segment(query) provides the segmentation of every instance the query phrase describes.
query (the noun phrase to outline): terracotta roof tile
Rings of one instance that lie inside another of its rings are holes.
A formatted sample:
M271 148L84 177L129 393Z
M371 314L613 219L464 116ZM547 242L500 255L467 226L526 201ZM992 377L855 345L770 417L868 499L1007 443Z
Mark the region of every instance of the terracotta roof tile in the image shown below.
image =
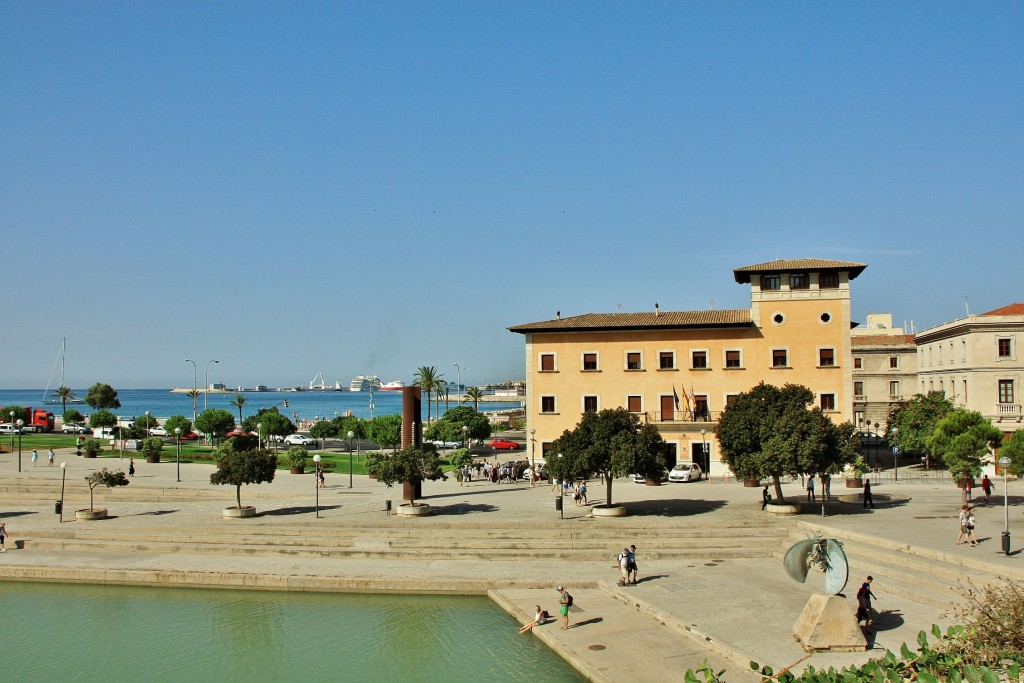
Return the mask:
M510 331L518 333L571 331L594 331L632 329L665 329L689 327L705 327L742 326L751 324L750 311L746 309L730 310L682 311L681 312L665 311L657 313L653 311L626 313L591 313L513 326L509 327Z
M851 347L884 346L915 346L914 336L905 334L893 335L883 335L851 335Z
M773 261L735 269L734 270L734 278L737 283L750 283L752 274L791 272L816 271L831 271L844 270L849 271L849 278L854 279L868 266L861 263L822 259L781 259Z
M1024 303L1013 303L1006 306L981 314L984 316L996 316L1019 315L1024 315Z

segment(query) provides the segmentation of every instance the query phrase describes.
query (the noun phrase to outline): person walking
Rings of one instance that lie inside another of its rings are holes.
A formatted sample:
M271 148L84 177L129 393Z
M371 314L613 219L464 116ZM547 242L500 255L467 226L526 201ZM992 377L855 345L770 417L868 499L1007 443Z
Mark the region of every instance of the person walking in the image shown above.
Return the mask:
M38 459L38 454L35 448L32 451L31 458L32 466L35 467L37 463Z
M562 619L562 624L561 629L565 630L569 628L569 609L573 603L573 597L565 590L563 586L560 585L555 588L560 594L559 602Z
M864 483L863 492L863 506L865 509L869 507L875 508L872 495L871 488L871 484L869 479L865 479Z
M959 527L960 531L955 544L967 543L974 547L978 544L975 536L974 538L974 528L976 520L971 508L965 504L961 506L958 517Z
M50 448L47 455L48 459L48 466L53 466L54 464L55 454L52 448Z
M632 575L630 581L633 585L637 584L638 576L638 567L636 561L636 545L629 545L629 549L627 555L629 573Z
M0 552L6 552L5 544L5 540L7 535L5 523L0 523Z
M984 497L984 501L986 505L990 502L990 498L992 487L992 483L986 473L982 480L981 485L983 489Z
M580 487L580 494L583 506L589 505L587 498L587 483L585 480Z
M831 475L826 472L821 474L822 494L826 499L830 499L831 493L830 484L831 486Z
M807 501L811 502L815 501L815 474L810 474L807 479L806 487L807 495Z
M765 485L762 492L762 512L766 509L767 505L771 503L772 497L768 485Z
M969 503L973 502L973 476L971 476L966 479L965 485L966 497L967 502Z
M617 557L617 563L620 573L620 577L618 581L618 586L626 586L629 582L629 576L630 572L628 555L629 549L624 547Z
M130 476L134 476L135 472L134 459L130 458L128 474Z
M865 626L871 626L874 622L872 605L871 600L875 597L871 589L871 585L873 581L873 577L869 575L858 591L857 595L858 605L857 615L858 623L862 620L865 621Z

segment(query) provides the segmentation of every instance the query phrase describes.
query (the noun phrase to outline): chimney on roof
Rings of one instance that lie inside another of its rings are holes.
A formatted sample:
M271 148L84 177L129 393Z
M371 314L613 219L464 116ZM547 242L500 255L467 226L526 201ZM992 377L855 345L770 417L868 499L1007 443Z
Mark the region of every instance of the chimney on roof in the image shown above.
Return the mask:
M556 311L556 318L559 319L560 319L560 310Z
M655 303L655 317L658 317L660 313L659 307L658 303Z

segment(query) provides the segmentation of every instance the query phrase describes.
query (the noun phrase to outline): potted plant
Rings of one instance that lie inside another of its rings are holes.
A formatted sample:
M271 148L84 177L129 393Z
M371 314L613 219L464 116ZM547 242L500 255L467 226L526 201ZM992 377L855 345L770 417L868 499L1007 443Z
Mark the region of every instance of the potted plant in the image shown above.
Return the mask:
M307 463L308 453L302 446L293 446L286 454L291 474L303 474Z
M403 483L403 502L398 509L398 514L420 516L430 514L430 505L415 502L420 493L422 482L426 480L436 480L444 477L436 452L429 449L421 449L414 446L406 448L391 455L379 455L366 461L367 470L376 476L379 481L390 487L397 483Z
M863 488L863 475L870 469L861 455L857 455L853 461L847 465L845 472L846 478L846 488Z
M115 486L128 486L129 481L123 471L112 471L104 468L85 477L90 489L90 508L76 511L76 519L85 520L105 519L108 511L104 508L98 509L94 508L94 490L97 486L102 485L111 488Z
M147 463L159 463L164 443L160 437L151 437L142 440L142 451L146 459Z
M231 440L229 440L225 450L221 451L217 463L217 470L210 475L211 485L234 485L236 489L236 507L225 508L222 515L226 518L242 518L255 516L257 510L252 506L242 506L240 502L240 492L242 484L256 484L273 481L277 465L277 456L264 449L240 451L235 451L231 446Z
M88 439L82 444L82 448L85 452L83 457L90 458L96 458L98 453L102 450L103 442L98 439Z

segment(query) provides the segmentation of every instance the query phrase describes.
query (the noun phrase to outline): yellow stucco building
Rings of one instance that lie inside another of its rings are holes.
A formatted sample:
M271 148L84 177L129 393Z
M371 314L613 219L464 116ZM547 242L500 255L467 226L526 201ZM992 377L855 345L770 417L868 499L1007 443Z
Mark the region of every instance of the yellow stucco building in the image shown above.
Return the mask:
M528 454L540 459L563 431L575 427L583 412L623 407L656 425L670 448L669 467L677 461L696 461L714 476L725 475L714 436L714 426L729 398L762 382L781 386L788 383L805 385L815 393L816 401L837 423L852 419L853 395L850 338L850 283L866 268L865 264L819 259L778 260L733 270L736 283L750 285L750 309L690 311L654 311L627 313L592 313L513 326L507 329L525 336L526 400Z

